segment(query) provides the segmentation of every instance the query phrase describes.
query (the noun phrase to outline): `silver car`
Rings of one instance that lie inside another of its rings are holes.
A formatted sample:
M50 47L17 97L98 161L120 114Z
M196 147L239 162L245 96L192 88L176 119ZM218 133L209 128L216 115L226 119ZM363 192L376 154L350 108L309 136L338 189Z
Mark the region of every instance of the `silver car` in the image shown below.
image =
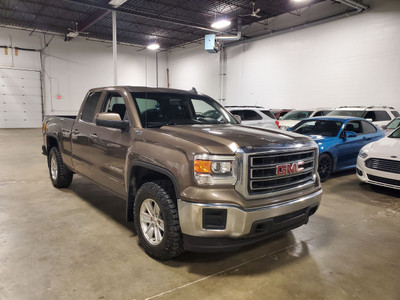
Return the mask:
M269 110L259 106L226 106L224 107L234 115L238 115L241 119L241 124L250 126L273 129L279 129L279 121L275 119L274 115Z

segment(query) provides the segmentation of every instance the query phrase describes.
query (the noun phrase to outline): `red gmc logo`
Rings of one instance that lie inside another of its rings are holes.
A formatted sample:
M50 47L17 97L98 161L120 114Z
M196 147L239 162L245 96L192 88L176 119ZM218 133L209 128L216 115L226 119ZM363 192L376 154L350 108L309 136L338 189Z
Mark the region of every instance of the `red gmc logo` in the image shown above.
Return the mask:
M304 162L300 161L295 163L289 164L280 165L276 166L276 175L287 175L294 174L298 172L300 172L304 170L304 168L300 166L304 165Z

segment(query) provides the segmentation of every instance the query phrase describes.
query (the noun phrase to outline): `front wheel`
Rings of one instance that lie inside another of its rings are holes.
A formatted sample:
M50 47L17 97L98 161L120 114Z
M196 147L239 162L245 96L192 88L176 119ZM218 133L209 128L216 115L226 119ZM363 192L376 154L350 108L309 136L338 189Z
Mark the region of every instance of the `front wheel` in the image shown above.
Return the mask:
M50 151L48 157L48 163L50 178L54 187L58 188L62 188L67 187L71 184L73 178L73 174L65 165L62 160L62 158L57 148L53 147Z
M329 178L332 171L333 163L332 165L332 160L329 154L324 153L319 156L318 172L322 183L323 182L324 182Z
M149 182L142 185L139 190L135 198L134 213L135 226L137 231L140 245L148 255L157 259L164 260L179 256L183 251L183 247L182 236L180 228L177 207L175 202L172 198L172 192L168 192L167 182Z

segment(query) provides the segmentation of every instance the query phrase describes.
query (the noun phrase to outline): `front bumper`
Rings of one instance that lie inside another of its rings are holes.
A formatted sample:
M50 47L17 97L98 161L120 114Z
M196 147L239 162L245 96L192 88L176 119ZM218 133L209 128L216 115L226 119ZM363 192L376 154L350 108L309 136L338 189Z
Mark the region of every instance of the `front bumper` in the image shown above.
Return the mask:
M188 202L178 199L178 207L181 229L184 235L185 249L194 251L198 250L200 251L213 248L227 249L240 247L246 244L252 243L277 233L293 229L308 222L308 218L316 211L321 200L322 194L322 189L317 190L317 191L293 200L250 209L244 209L236 205L228 204L204 204ZM205 229L203 217L205 208L207 210L226 211L226 221L225 228L221 229ZM224 240L229 241L224 244Z
M391 173L373 169L367 168L365 165L365 159L358 156L357 160L356 171L357 176L360 181L367 183L400 190L400 174Z

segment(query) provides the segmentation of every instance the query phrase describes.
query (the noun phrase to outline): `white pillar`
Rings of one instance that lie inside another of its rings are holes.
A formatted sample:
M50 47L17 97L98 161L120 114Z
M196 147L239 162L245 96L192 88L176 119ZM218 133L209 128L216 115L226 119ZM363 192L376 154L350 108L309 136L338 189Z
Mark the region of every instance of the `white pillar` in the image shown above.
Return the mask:
M112 29L113 39L112 43L113 47L113 57L114 75L114 85L118 85L117 70L117 32L116 15L116 11L112 11Z

